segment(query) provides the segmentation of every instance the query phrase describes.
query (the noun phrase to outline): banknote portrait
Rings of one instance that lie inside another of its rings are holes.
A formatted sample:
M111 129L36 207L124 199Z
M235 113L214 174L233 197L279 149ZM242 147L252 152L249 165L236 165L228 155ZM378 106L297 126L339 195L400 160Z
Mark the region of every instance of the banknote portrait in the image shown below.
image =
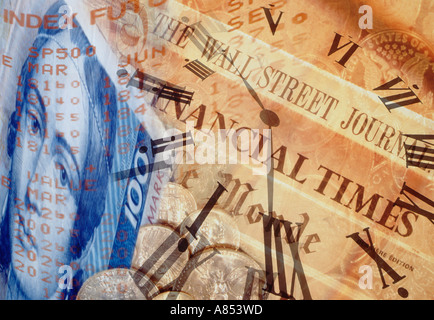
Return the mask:
M1 254L2 298L13 299L35 299L52 298L58 288L56 276L61 265L73 265L74 280L76 284L82 282L80 263L86 256L93 241L95 228L100 224L105 207L109 180L112 169L115 139L109 138L116 135L117 122L105 119L116 119L118 109L115 89L104 68L99 62L94 49L79 24L75 22L77 26L73 29L63 28L48 29L40 28L21 70L15 109L9 120L7 142L7 153L11 160L10 170L7 178L10 183L7 197L3 206L3 214L1 226ZM55 15L64 2L59 1L48 10L47 15ZM66 299L73 294L73 289L61 297ZM101 79L107 79L105 88L101 83Z

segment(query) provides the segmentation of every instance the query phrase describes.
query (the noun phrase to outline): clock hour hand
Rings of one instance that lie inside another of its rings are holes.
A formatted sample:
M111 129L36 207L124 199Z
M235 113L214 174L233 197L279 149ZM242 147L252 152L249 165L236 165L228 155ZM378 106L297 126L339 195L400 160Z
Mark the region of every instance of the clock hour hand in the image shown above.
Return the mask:
M259 97L259 96L253 88L243 76L236 66L234 65L233 60L231 55L229 53L229 58L226 54L225 56L226 58L232 65L236 70L242 79L248 91L261 108L262 110L260 114L260 117L263 122L270 127L274 127L279 126L280 122L279 118L276 113L268 109L267 110Z
M270 147L271 153L267 159L269 162L267 169L268 169L267 174L267 191L268 207L268 211L269 215L272 215L273 210L274 190L274 171L272 159L271 159L273 147L273 142L272 131L271 126L269 127L270 131Z
M234 65L232 56L229 53L229 58L226 54L225 56L226 58L236 70L243 81L244 84L248 90L248 91L262 109L266 109L265 108L263 104L255 90L253 88L248 82L242 75L238 68Z

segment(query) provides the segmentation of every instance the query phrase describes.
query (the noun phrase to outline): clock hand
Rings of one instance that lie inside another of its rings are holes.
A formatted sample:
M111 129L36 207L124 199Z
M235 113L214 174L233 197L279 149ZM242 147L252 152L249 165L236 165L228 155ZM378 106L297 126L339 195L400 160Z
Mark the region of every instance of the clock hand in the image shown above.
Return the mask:
M260 99L259 96L253 88L248 82L242 75L238 68L234 65L232 55L228 53L229 57L225 55L226 58L236 70L243 81L250 94L255 100L261 108L262 110L260 114L260 117L263 122L270 127L274 127L279 125L280 123L279 116L278 118L277 114L270 110L265 108L264 105Z
M229 54L229 58L226 54L225 56L226 58L236 70L243 81L243 82L251 96L253 97L260 107L264 110L265 108L262 102L256 92L253 88L248 82L242 75L238 68L234 65L232 56L233 55Z
M242 79L243 81L248 90L251 95L262 109L265 110L265 107L263 105L256 92L247 81L243 78Z
M190 131L185 133L179 134L153 140L151 138L150 145L151 143L150 153L154 158L157 154L172 150L191 144L195 144ZM173 163L167 161L168 159L162 161L154 162L151 164L147 163L143 163L143 165L135 167L114 173L113 172L113 176L115 180L122 180L134 177L140 174L143 175L146 173L160 170L171 167ZM146 154L148 150L148 146L142 145L139 149L140 154Z
M193 225L185 227L196 240L197 238L196 234L199 229L212 209L216 204L222 193L226 191L227 192L226 188L218 181L218 187L213 194L195 220L192 224ZM179 240L178 244L178 248L180 252L184 252L187 250L189 243L186 237L184 237Z
M273 127L269 126L270 132L270 147L271 153L267 159L269 162L267 169L268 169L267 174L267 191L268 207L268 211L269 215L272 215L273 209L274 188L274 170L272 161L271 157L272 155L273 145L272 128Z

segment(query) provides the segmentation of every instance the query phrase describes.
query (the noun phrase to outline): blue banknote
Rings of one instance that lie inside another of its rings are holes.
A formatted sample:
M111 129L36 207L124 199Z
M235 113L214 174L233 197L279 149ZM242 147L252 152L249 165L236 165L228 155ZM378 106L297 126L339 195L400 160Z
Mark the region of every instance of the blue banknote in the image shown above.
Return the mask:
M151 147L151 136L138 117L131 111L130 102L119 91L118 79L112 77L100 61L105 49L92 41L78 21L69 22L74 28L61 28L63 16L58 14L65 3L57 0L43 15L50 17L49 28L41 24L27 48L25 40L20 48L22 59L14 59L15 69L3 65L2 76L7 75L9 94L14 100L2 98L2 122L3 159L0 192L1 196L0 251L0 299L74 299L83 282L95 273L109 268L130 267L138 231L141 225L151 222L156 209L147 199L157 176L160 186L164 183L158 172L152 172L155 159ZM131 169L136 171L130 178L121 180L114 178L114 173ZM6 49L11 38L3 38L2 48ZM2 29L2 33L14 37L13 31ZM15 21L19 25L21 19L17 9Z

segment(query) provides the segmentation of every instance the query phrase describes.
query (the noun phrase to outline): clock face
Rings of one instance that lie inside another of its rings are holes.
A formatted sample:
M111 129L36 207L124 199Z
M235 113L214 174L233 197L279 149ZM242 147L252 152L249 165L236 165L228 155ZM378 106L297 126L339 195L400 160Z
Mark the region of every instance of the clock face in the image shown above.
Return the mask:
M1 99L0 130L6 144L1 148L0 225L2 299L145 299L248 300L429 299L433 296L434 267L432 234L434 219L434 45L433 20L434 4L429 1L258 1L162 0L131 1L51 0L42 5L5 2L0 45L2 63L0 72L5 88Z

